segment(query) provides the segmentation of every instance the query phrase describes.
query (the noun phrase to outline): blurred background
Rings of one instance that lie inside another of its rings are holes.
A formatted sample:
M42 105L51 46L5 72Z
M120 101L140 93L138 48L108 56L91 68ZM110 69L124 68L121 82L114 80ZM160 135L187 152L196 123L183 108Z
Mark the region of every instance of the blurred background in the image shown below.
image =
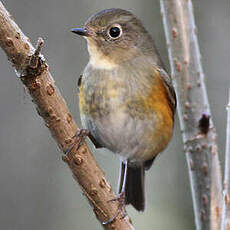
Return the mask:
M72 230L102 229L95 217L93 212L78 186L73 179L70 171L66 165L61 159L61 153L41 119L37 114L30 98L27 94L2 50L0 48L0 144L1 148L0 159L0 228L8 230L41 230L61 230L65 229ZM159 6L159 0L117 0L116 4L111 0L67 0L63 1L53 0L3 0L3 3L13 16L23 31L31 40L34 45L40 35L46 41L42 52L45 56L58 86L68 105L75 119L80 123L79 115L77 107L77 94L76 85L77 79L87 62L88 58L85 40L82 39L69 32L71 28L83 24L86 19L95 12L106 8L117 7L132 10L142 21L155 40L164 61L168 67L168 60L162 23ZM147 194L147 210L143 213L138 213L131 207L126 207L136 229L173 230L191 230L195 228L191 195L186 163L177 118L176 125L173 139L166 150L157 159L153 167L148 171L146 180ZM223 166L225 139L226 117L225 106L227 102L228 89L230 85L230 75L227 69L229 65L230 55L229 39L230 35L230 4L228 0L215 1L205 0L201 1L195 0L193 2L203 64L211 107L215 124L217 129L220 157ZM119 159L105 150L98 150L93 153L116 191L119 165Z

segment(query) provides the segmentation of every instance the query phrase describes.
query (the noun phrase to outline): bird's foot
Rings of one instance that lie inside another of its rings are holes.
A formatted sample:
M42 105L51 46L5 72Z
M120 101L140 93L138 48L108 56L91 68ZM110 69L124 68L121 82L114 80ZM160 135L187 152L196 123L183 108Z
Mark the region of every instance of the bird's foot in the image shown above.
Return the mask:
M78 130L74 136L71 138L74 138L74 141L72 145L70 145L70 146L67 150L66 152L65 150L65 155L67 155L68 157L68 155L75 146L77 145L77 149L79 149L85 139L89 134L89 131L86 129L78 129Z
M118 208L114 216L110 219L109 220L102 223L104 225L111 223L117 218L120 213L121 215L121 219L125 218L127 214L125 208L125 192L121 192L117 197L113 199L108 201L109 202L116 202L116 200L119 204L118 203Z

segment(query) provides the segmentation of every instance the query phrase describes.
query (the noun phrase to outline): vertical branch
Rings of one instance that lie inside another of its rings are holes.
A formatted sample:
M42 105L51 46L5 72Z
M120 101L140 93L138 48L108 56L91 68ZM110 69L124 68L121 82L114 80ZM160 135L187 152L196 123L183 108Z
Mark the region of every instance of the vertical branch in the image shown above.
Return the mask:
M216 140L216 133L211 116L204 79L204 75L202 67L197 35L197 29L195 25L191 0L160 0L164 26L173 81L177 93L178 105L178 112L186 156L191 187L195 219L196 229L216 230L220 230L220 217L222 197L222 189L220 168Z
M223 204L222 219L222 223L221 230L229 230L230 228L230 89L229 92L229 96L228 105L226 106L227 112L227 119L226 138L226 147L225 162L225 166L224 185L224 191Z

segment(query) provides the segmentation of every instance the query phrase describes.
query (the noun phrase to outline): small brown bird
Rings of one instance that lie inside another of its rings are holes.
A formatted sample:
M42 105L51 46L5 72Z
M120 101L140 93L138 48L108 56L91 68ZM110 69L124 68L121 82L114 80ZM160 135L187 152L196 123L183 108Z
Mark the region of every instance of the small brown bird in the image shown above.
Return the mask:
M121 160L119 187L120 197L124 197L126 204L131 204L139 211L143 211L145 207L145 202L144 181L145 171L150 168L155 158L167 145L172 136L174 120L174 115L176 107L176 98L171 79L165 71L161 60L157 50L151 37L142 24L131 12L121 9L107 9L93 15L86 22L83 28L73 28L72 32L85 37L88 43L88 48L90 60L78 82L80 88L79 99L79 104L82 123L83 127L90 131L90 138L97 148L104 147L110 150L119 156Z

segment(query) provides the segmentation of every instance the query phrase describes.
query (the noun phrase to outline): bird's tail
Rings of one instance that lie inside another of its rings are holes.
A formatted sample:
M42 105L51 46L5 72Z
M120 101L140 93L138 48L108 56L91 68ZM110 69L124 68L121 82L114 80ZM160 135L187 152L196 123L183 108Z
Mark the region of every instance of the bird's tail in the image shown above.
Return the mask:
M145 185L144 187L145 181L145 171L144 166L130 167L128 164L127 167L126 178L124 178L125 174L125 165L126 164L121 161L120 169L119 188L119 193L123 192L122 191L122 187L124 180L125 182L125 198L126 204L131 204L136 210L140 211L144 211L145 207Z

